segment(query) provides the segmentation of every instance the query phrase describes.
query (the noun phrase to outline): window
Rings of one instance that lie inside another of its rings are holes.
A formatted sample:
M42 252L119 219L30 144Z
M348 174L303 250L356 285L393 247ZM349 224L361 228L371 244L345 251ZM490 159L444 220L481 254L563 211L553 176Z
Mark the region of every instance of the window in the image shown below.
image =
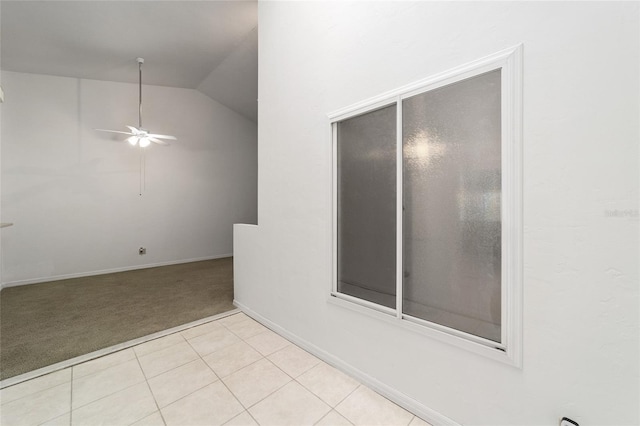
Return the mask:
M340 303L355 304L395 319L400 324L452 343L520 366L521 280L521 163L520 158L521 48L517 47L413 84L330 115L333 131L334 163L334 279L332 295Z

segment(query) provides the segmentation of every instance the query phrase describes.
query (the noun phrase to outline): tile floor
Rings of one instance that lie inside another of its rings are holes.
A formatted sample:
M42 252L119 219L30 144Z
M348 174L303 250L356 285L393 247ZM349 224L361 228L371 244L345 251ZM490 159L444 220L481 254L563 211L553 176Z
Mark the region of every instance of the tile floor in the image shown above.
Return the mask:
M245 315L240 313L155 340L100 358L0 390L0 422L1 426L36 425L181 425L324 425L428 425L424 421L379 395L355 380L316 358Z

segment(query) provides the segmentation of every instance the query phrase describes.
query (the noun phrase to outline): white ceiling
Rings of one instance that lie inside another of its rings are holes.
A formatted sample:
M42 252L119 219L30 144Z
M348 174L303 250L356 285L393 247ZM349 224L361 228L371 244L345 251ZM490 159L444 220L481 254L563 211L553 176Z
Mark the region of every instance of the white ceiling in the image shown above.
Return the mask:
M2 1L0 5L1 25L1 64L3 70L90 79L137 83L138 79L136 57L144 57L143 76L144 84L196 89L252 120L257 121L257 1Z

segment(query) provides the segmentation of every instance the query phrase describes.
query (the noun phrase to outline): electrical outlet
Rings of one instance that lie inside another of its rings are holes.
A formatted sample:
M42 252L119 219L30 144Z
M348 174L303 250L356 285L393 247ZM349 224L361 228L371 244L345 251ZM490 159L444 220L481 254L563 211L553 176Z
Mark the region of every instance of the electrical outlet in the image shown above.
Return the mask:
M139 255L145 255L146 253L146 248L144 247L140 247L139 250Z
M576 422L566 417L563 417L560 422L560 426L578 426L580 425Z

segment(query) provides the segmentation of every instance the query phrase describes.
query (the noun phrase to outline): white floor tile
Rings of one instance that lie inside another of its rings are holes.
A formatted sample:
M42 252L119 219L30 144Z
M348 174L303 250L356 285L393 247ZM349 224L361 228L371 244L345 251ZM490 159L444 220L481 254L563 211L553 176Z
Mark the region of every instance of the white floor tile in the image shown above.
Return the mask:
M195 349L200 356L204 356L240 341L238 337L222 326L221 328L199 336L192 338L188 340L189 344Z
M190 328L180 333L185 339L189 339L214 331L219 330L225 328L217 321L213 321L201 325Z
M151 378L197 359L198 355L186 341L182 342L140 357L138 359L147 379Z
M71 381L71 368L62 370L14 385L0 390L0 401L3 405L7 403L18 399L59 385Z
M157 411L152 414L132 424L131 426L165 426L164 421L159 411Z
M224 426L259 426L247 411L243 411L242 413L225 423Z
M257 421L261 425L287 426L285 425L296 426L312 425L324 416L331 408L296 382L291 382L253 406L248 410Z
M239 313L227 316L216 321L217 322L225 326L248 319L250 319L250 317L245 314L241 312Z
M336 411L342 415L356 426L363 425L371 426L378 425L386 425L391 426L404 425L408 425L414 416L410 413L375 392L364 386L360 386L357 390L350 395L336 407Z
M111 354L77 365L73 367L73 375L74 379L89 375L99 371L131 360L137 358L132 348L130 348Z
M334 407L339 403L359 386L359 382L325 363L322 362L297 378L298 382L315 394L331 406Z
M218 380L217 376L213 372L200 358L189 363L159 375L149 380L149 385L159 407L162 408L179 399L201 388Z
M267 356L291 344L290 342L272 331L267 331L249 338L245 341L253 347L264 356Z
M227 377L222 379L224 382L245 407L249 407L267 396L290 381L292 379L265 358L234 373Z
M409 426L432 426L431 424L427 422L416 416L415 415L413 419L409 424Z
M244 342L240 341L203 357L204 361L208 364L219 377L225 377L232 373L253 363L263 358L263 356L250 346Z
M120 391L81 407L72 412L72 425L80 425L84 426L97 425L113 426L116 425L129 425L148 416L158 410L155 402L146 382L141 383Z
M185 340L180 333L175 333L157 339L146 342L136 346L133 348L135 352L138 357L144 356L149 354L169 347L184 342Z
M354 426L392 425L431 426L422 420L305 351L243 314L230 316L94 360L4 389L0 392L0 424L9 426L20 425L130 425L145 426L184 425L220 425L235 426L280 425Z
M77 408L131 386L138 383L144 382L145 378L139 365L137 360L133 359L124 363L113 366L90 375L78 378L73 380L73 395L72 402L73 410Z
M70 426L71 424L71 411L60 416L41 424L40 426Z
M334 410L330 412L318 422L317 421L316 426L352 426L352 423L350 422L341 415Z
M164 418L168 426L201 425L220 425L233 418L244 410L242 406L223 384L219 380L179 400L168 406L161 409Z
M268 356L268 357L272 362L286 373L295 378L320 363L320 360L297 346L293 345L290 345L286 347Z
M0 411L0 424L9 426L18 425L38 425L47 421L52 420L70 411L71 403L71 382L68 382L12 401L2 405Z
M225 326L240 338L245 339L267 331L268 329L259 323L249 318L247 320L232 323Z

